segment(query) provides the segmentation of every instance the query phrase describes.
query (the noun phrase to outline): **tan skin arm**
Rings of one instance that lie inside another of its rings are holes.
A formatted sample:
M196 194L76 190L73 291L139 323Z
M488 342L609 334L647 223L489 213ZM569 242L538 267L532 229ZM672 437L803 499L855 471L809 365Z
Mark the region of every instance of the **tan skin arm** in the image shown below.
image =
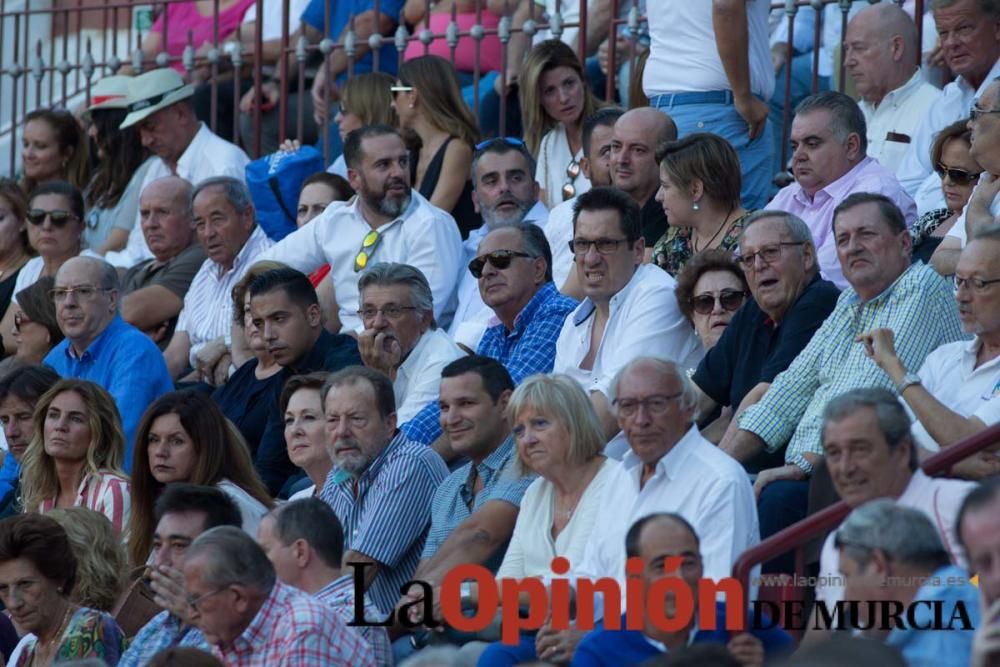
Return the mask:
M124 320L141 330L147 331L178 315L183 307L183 301L177 295L161 285L151 285L130 293L123 298L121 314Z

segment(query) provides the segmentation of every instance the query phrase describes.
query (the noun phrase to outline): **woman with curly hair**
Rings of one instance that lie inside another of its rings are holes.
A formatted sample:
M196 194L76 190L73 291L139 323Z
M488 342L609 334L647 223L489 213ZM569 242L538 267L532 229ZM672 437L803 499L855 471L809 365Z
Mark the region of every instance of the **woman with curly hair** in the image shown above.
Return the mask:
M71 601L81 606L111 613L124 588L127 571L125 548L116 536L112 525L104 515L83 507L53 509L47 516L56 520L66 532L77 561L77 572L76 583L69 595Z
M736 312L743 304L749 294L749 288L743 272L729 251L718 249L709 249L694 255L678 274L675 292L681 312L693 326L706 351L716 344Z

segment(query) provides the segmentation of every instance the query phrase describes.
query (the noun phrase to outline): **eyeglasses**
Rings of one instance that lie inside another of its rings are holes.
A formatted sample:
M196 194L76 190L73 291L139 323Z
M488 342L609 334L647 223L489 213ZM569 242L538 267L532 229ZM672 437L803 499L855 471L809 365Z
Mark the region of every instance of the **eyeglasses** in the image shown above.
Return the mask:
M20 312L14 315L13 331L16 333L20 333L22 325L27 324L35 322L27 316Z
M520 139L512 137L495 137L483 141L475 145L475 151L478 152L483 151L496 145L501 143L516 148L524 147L525 143Z
M358 315L365 320L374 319L380 311L386 319L395 320L401 317L404 312L418 309L416 307L408 306L402 306L394 304L390 304L381 308L372 307L372 306L362 308L357 311Z
M483 270L487 262L497 269L502 270L508 268L515 257L532 258L528 253L509 250L498 250L493 252L480 256L472 260L468 265L469 270L473 277L477 280L481 278Z
M642 399L615 399L612 404L617 409L619 416L632 417L637 413L640 406L645 406L651 415L658 416L665 414L671 401L676 399L683 395L683 391L678 393L669 395L655 395Z
M691 299L691 304L694 311L701 315L707 315L713 312L716 302L719 302L724 310L732 312L738 310L742 305L746 296L745 292L734 290L723 290L718 296L710 293L706 293L696 296Z
M70 220L77 220L79 219L74 213L63 210L56 210L48 211L41 209L32 209L27 212L26 217L30 223L37 226L43 224L47 216L55 227L62 227L67 224Z
M381 236L378 231L372 230L363 239L361 248L355 258L354 271L358 272L364 269L367 265L376 248L381 240Z
M987 291L988 286L995 283L1000 283L1000 279L984 280L977 278L964 278L956 274L953 279L955 293L964 287L968 287L974 291L981 293Z
M973 104L970 110L970 120L974 122L978 120L979 117L983 115L1000 113L1000 109L985 109L979 106L979 98L973 100Z
M562 187L562 195L564 201L571 199L576 195L575 181L581 173L581 168L579 162L573 159L567 167L566 174L567 180Z
M569 248L576 256L585 256L589 251L591 247L596 248L597 252L602 255L609 255L615 252L621 243L629 243L629 239L600 239L596 240L578 239L573 239L568 242Z
M76 294L79 301L84 302L89 301L95 298L98 292L104 292L111 291L112 288L97 287L91 286L78 286L80 287L60 288L56 288L49 291L49 295L55 303L59 303L64 302L71 294Z
M804 245L804 242L779 242L781 243L763 247L755 253L735 255L735 259L740 264L744 271L750 271L754 269L756 265L756 260L758 255L767 266L780 260L784 246L799 246Z
M966 186L973 182L977 181L982 173L974 173L961 169L948 167L942 163L936 164L935 171L943 181L946 176L954 184L960 186Z
M186 600L191 609L199 612L198 605L208 598L218 594L228 589L228 587L223 587L195 597L188 595Z

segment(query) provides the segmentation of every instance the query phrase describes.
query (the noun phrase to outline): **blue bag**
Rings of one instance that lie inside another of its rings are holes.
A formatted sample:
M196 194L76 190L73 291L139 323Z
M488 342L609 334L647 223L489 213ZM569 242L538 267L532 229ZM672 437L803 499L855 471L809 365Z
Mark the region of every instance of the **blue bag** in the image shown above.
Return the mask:
M304 146L295 152L277 152L250 162L246 167L246 180L256 211L257 222L271 240L278 241L297 229L296 220L297 203L303 182L310 176L325 169L322 155L314 146Z

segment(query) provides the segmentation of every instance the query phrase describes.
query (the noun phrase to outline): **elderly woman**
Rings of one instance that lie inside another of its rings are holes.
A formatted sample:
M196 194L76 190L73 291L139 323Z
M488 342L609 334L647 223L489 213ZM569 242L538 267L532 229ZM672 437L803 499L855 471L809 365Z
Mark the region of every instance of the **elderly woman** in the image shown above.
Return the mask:
M41 364L49 351L63 340L64 336L58 324L54 303L49 293L54 286L54 277L45 277L19 292L17 296L11 333L16 346L16 358L28 364Z
M104 515L83 507L73 507L53 510L46 515L58 522L66 532L77 561L77 572L76 583L69 595L70 601L81 606L111 613L124 589L127 567L127 560L124 547L115 534L113 526Z
M692 324L706 351L712 348L719 340L735 313L743 304L750 292L744 274L729 251L717 249L709 249L694 255L677 276L676 297L682 313Z
M78 578L78 562L66 532L58 522L50 517L29 513L0 520L0 598L16 624L27 633L7 664L19 667L54 664L90 658L98 658L111 665L116 665L123 649L124 638L114 619L105 612L76 604L69 598Z
M660 188L655 197L663 208L670 226L662 238L655 244L652 255L655 263L672 275L677 275L689 259L697 253L712 248L735 250L747 212L740 202L741 182L739 159L734 149L725 139L711 133L697 133L667 144L660 159Z
M286 446L290 461L304 471L312 484L291 496L290 500L314 496L323 486L333 464L326 449L326 433L321 390L328 374L321 371L310 374L294 376L285 383L280 399L280 409L284 417Z
M34 416L34 435L23 460L22 487L25 511L45 513L56 508L82 506L103 513L111 522L119 536L128 524L131 504L128 476L122 471L125 443L121 420L113 399L107 391L93 382L71 379L62 379L39 399Z

